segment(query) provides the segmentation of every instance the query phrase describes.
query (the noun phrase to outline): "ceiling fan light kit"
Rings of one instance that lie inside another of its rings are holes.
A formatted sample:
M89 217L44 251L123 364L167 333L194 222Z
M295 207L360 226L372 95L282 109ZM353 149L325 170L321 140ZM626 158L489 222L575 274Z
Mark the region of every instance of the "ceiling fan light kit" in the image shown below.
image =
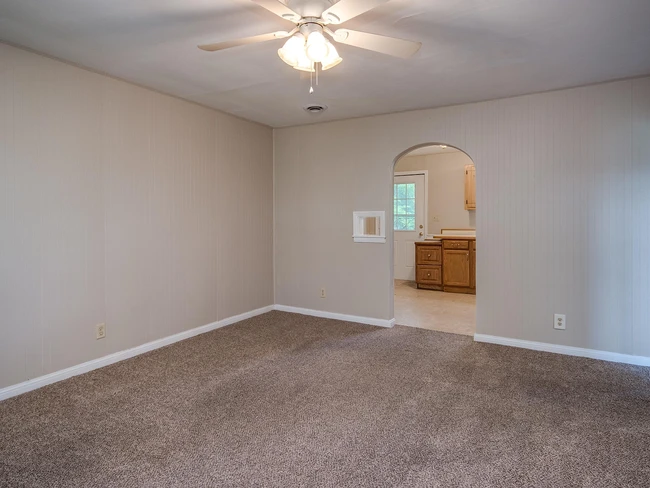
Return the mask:
M314 62L309 59L304 51L301 51L296 65L292 66L296 69L300 71L311 72L315 72L315 66Z
M287 64L293 67L297 66L305 44L305 40L302 34L298 33L288 39L282 48L278 50L279 57Z
M315 31L310 33L306 44L306 54L309 59L315 63L321 62L328 54L331 43L327 40L325 38L321 32Z
M343 60L339 55L334 45L330 45L328 54L325 58L321 60L321 69L324 71L328 70L340 64Z
M409 58L419 50L421 43L345 29L340 29L335 32L326 27L330 24L337 26L390 0L341 0L335 3L331 0L289 0L285 3L278 0L251 0L284 20L296 24L292 31L283 31L213 44L198 46L203 50L212 52L252 43L263 42L290 37L278 51L278 55L283 62L297 70L318 74L318 62L322 71L328 70L341 63L342 59L334 45L324 34L336 42L401 58Z
M342 60L333 44L327 40L321 31L322 27L318 24L302 24L300 32L295 34L286 41L283 47L278 50L278 55L285 63L294 68L302 71L315 72L315 63L320 63L323 71L333 68L342 62Z

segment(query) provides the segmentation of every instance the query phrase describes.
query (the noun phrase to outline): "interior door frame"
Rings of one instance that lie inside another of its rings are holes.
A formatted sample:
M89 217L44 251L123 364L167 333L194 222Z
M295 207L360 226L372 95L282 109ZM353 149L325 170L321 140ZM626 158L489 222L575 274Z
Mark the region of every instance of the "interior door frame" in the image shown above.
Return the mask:
M424 224L424 237L425 239L429 237L428 230L428 186L429 188L428 179L428 170L411 170L413 171L395 172L394 170L393 177L393 184L394 182L394 176L417 176L424 175L424 214L423 218ZM393 202L395 197L394 192L394 185L393 188ZM394 233L394 216L392 225Z
M386 178L390 173L390 187L386 186L386 190L391 196L390 205L386 210L387 222L386 220L387 240L389 246L388 261L390 282L388 288L388 296L386 297L389 302L389 314L394 318L394 294L395 290L394 285L394 217L393 212L394 202L394 178L396 166L403 157L416 150L424 147L445 145L456 149L462 152L477 166L476 161L470 154L457 145L451 143L433 139L433 141L416 144L409 147L401 152L391 161L390 166L386 165L386 169L380 171L386 171ZM478 282L480 265L479 264L479 257L477 254L476 259L476 277ZM477 187L476 190L478 199L480 192L480 185L478 185L478 180L481 178L480 167L477 176ZM479 308L479 289L477 284L477 311ZM480 251L481 256L484 251Z

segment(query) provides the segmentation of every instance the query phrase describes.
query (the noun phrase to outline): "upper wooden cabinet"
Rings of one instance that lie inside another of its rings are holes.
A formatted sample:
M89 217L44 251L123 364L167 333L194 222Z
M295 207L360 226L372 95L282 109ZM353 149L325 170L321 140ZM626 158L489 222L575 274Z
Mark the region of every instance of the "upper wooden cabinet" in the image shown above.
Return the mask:
M476 184L475 167L472 163L472 165L465 165L465 210L476 210Z

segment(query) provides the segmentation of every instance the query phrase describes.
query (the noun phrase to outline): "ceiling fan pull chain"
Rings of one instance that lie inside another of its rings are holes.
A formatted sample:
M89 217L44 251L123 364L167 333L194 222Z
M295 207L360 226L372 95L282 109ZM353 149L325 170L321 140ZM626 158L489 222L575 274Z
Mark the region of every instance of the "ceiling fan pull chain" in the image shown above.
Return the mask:
M316 77L316 86L319 86L319 67L320 63L315 63Z
M313 71L311 71L310 74L310 88L309 93L312 94L314 93L313 82Z

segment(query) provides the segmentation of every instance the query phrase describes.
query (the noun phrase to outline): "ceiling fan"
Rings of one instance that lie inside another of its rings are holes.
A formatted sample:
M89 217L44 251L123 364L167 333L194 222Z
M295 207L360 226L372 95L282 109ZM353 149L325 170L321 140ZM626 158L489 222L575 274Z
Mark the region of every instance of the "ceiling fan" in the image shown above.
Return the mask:
M286 3L279 0L250 0L285 20L293 23L295 27L289 31L281 31L217 43L197 46L204 51L218 51L239 46L285 38L289 38L278 52L280 58L295 69L312 73L318 69L327 70L341 63L342 59L334 46L326 36L336 42L401 58L409 58L420 49L422 43L346 29L331 30L329 26L340 24L391 0L303 0L286 0Z

